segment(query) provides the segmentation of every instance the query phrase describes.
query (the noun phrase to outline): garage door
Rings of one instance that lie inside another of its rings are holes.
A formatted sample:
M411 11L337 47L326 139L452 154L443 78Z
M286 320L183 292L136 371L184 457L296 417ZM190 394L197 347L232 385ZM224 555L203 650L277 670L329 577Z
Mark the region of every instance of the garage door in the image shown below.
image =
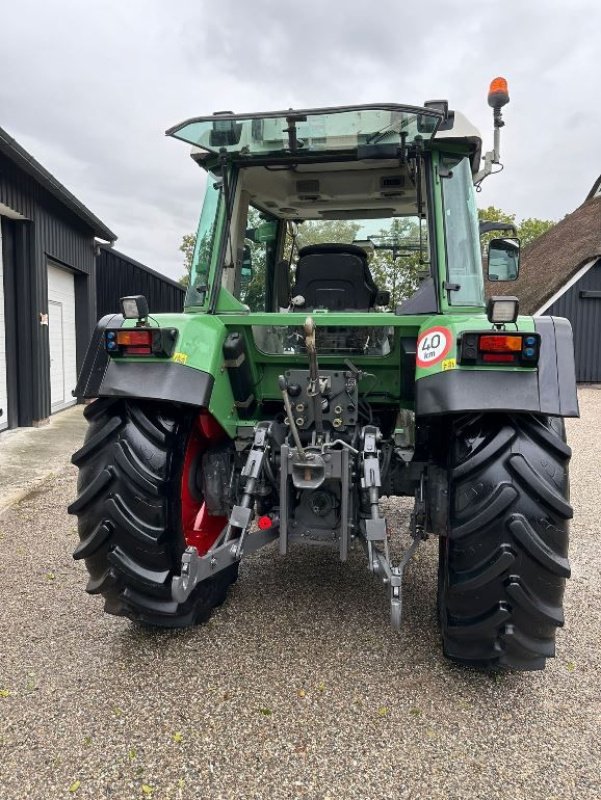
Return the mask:
M75 403L71 393L75 387L77 378L76 357L75 295L73 274L65 270L48 264L48 313L49 335L50 368L51 408L52 413Z
M3 268L2 257L2 238L0 229L0 431L8 426L7 413L7 390L6 367L6 348L5 331L4 290Z

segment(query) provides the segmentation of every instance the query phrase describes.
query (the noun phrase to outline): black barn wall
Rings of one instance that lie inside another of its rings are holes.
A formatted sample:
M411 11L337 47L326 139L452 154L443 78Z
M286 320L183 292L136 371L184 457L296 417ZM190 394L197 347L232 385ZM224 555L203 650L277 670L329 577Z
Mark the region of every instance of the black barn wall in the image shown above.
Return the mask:
M150 313L173 312L181 312L183 308L185 289L174 281L108 247L102 246L97 260L96 281L97 314L98 318L111 313L118 313L120 309L119 300L122 296L141 294L148 298Z
M80 218L0 152L0 202L27 218L24 222L2 217L2 230L9 240L10 256L4 266L10 273L7 283L10 293L7 302L14 305L16 320L6 344L16 353L17 375L18 417L18 425L30 425L32 421L46 419L50 414L50 385L48 327L40 324L40 313L48 313L47 266L49 261L72 270L75 276L77 341L76 345L77 367L81 366L93 326L95 314L95 262L93 241L94 233Z
M561 316L570 320L573 329L576 366L576 377L578 382L588 382L601 383L601 258L588 272L569 289L546 311L545 315ZM598 297L581 297L583 291L600 293Z

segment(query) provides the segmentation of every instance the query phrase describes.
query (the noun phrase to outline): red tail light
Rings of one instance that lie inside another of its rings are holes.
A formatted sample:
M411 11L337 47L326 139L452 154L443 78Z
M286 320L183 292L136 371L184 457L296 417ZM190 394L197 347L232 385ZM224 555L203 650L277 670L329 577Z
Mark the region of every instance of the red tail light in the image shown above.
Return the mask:
M486 353L482 355L482 361L486 363L513 363L515 359L514 355L509 353Z
M139 347L140 346L146 346L150 347L152 344L152 330L146 330L140 331L132 330L117 331L117 336L116 338L118 345Z
M538 363L540 351L540 334L533 332L516 333L494 332L490 331L469 331L462 334L459 349L459 363L465 365L491 364L495 363L514 364L519 367L535 367Z
M500 335L485 335L479 337L479 350L483 352L519 352L522 348L522 336Z
M171 357L174 353L178 332L175 328L136 328L127 329L106 329L104 334L105 349L110 356L148 356Z
M123 347L122 351L124 355L152 355L152 331L148 330L136 331L138 330L124 330L117 332L116 340L119 347Z

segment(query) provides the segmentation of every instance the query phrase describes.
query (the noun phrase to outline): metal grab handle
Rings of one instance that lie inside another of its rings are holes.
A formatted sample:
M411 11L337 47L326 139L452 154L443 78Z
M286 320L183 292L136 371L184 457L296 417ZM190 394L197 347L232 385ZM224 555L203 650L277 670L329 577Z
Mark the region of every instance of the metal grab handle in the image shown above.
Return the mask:
M323 416L321 402L321 390L316 345L316 328L315 323L312 317L308 316L305 321L304 325L305 341L307 352L309 356L309 377L310 377L308 394L312 397L315 427L315 430L318 437L323 434Z

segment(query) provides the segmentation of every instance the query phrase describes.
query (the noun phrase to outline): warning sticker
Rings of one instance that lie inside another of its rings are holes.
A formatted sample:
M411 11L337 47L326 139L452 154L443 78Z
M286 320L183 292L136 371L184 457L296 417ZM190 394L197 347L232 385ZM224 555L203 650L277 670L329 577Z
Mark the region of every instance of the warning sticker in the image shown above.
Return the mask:
M422 368L429 367L437 363L446 356L450 349L452 344L452 334L448 329L441 327L436 327L422 333L418 339L416 361L417 365Z
M443 360L442 365L442 370L444 371L454 369L456 366L456 359L452 358L451 359L447 359Z

